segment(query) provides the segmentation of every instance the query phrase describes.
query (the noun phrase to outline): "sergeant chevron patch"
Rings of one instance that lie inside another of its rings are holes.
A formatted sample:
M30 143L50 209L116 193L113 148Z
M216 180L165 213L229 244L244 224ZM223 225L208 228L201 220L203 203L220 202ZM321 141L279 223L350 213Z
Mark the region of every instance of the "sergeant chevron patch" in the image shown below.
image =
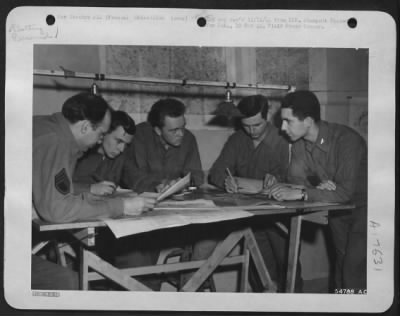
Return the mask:
M60 172L55 175L55 187L61 194L65 195L69 193L70 191L70 181L66 172L65 168L63 168Z

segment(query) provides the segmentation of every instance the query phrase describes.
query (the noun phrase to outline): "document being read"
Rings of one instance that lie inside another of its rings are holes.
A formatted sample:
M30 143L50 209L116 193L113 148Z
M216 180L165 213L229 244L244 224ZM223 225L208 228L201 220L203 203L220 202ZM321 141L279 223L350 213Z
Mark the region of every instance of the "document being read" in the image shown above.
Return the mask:
M249 212L238 210L226 210L215 205L213 201L202 199L197 200L183 201L166 201L158 203L154 210L143 214L139 216L134 216L115 219L106 219L103 220L117 238L149 231L173 227L183 226L191 224L199 224L217 222L253 216Z
M180 179L175 183L169 187L168 187L163 191L160 194L157 199L157 201L161 201L170 196L184 189L188 186L189 186L191 177L191 173L189 172L187 175Z

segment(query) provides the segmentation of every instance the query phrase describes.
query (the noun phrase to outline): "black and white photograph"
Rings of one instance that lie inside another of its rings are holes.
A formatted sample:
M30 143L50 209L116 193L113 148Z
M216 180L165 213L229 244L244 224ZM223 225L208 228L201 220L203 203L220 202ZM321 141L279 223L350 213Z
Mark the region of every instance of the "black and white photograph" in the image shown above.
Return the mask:
M5 267L5 297L12 307L27 309L72 309L135 310L376 312L387 310L393 298L394 206L394 91L395 31L389 16L373 12L196 10L92 8L47 8L30 9L28 21L26 8L17 8L7 20L6 133ZM390 31L384 39L366 23L372 16ZM12 145L12 137L23 139L19 146ZM317 303L303 304L317 296ZM20 131L21 124L32 132Z

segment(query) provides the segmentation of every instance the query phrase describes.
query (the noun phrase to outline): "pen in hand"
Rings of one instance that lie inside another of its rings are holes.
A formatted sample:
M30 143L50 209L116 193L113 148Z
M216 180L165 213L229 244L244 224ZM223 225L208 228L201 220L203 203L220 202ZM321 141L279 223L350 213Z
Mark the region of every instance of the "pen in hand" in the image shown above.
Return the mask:
M226 171L227 172L229 179L230 177L231 182L234 187L233 189L234 193L237 193L238 191L238 186L237 182L230 171L228 167L227 166Z

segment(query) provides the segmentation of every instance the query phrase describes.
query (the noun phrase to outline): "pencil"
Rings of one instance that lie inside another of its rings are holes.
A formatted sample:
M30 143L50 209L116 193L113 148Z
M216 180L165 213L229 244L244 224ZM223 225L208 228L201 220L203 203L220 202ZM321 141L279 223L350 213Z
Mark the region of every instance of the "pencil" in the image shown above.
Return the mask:
M228 167L227 166L226 171L229 177L232 181L235 186L235 193L237 193L239 188L238 185L237 181L235 179L230 171Z
M229 177L233 180L234 180L234 179L228 167L227 166L226 171Z

